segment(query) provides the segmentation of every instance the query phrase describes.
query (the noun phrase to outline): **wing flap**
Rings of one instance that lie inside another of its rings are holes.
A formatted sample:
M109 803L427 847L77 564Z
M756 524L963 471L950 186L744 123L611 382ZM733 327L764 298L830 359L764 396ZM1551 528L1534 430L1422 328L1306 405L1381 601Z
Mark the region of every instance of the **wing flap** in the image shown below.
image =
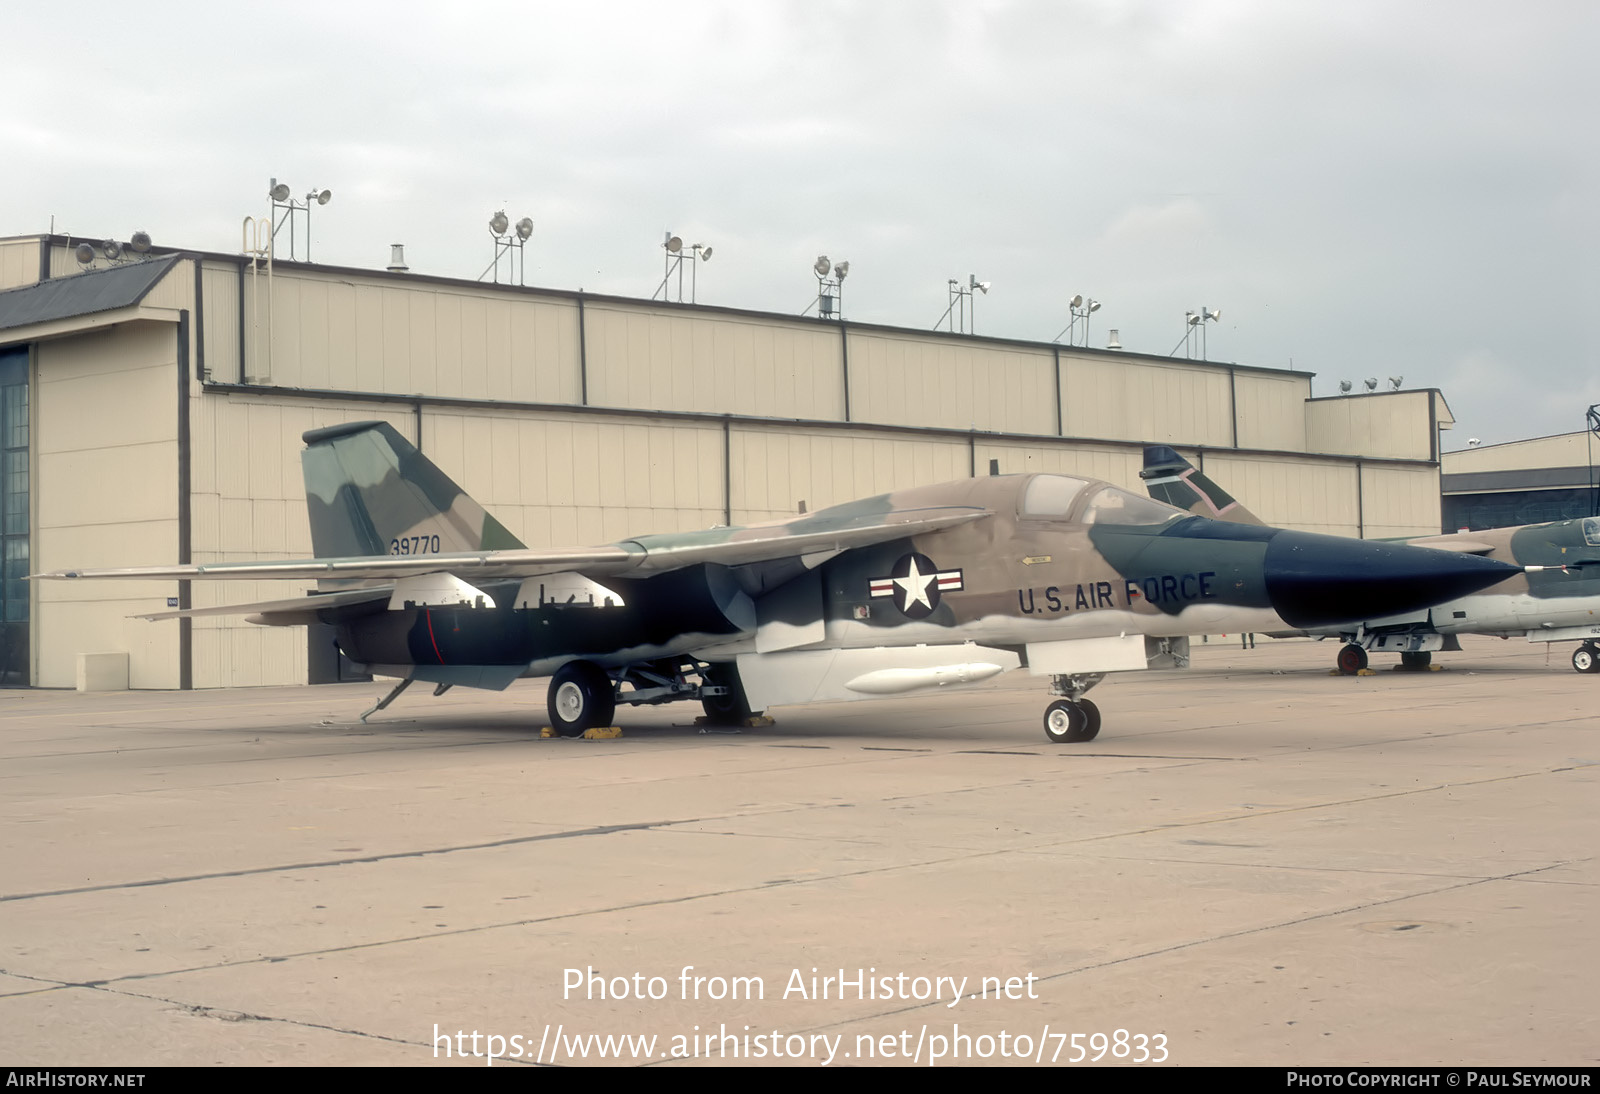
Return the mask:
M386 604L394 591L390 585L324 594L311 595L245 604L220 605L140 614L132 617L152 621L225 615L293 615L307 617L294 619L294 623L314 622L314 613L324 609L353 606L365 603Z

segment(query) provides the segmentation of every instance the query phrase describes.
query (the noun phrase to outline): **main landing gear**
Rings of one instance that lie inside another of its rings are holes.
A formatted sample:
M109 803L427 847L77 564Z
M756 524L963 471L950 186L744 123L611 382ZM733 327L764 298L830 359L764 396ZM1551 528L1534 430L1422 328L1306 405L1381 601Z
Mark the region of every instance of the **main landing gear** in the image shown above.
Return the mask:
M1101 728L1101 715L1097 706L1082 696L1104 678L1104 674L1086 674L1082 675L1052 675L1052 694L1064 697L1048 705L1044 718L1045 735L1053 743L1081 743L1093 740Z
M609 725L615 711L615 688L608 674L592 661L573 661L562 666L550 682L547 699L547 708L552 727L562 737L579 737L588 729Z
M588 729L611 726L617 705L645 705L699 699L710 725L744 726L758 713L752 710L734 663L707 664L668 658L608 670L591 661L579 660L566 663L556 672L549 685L547 706L551 727L562 737L581 737Z
M708 725L729 727L744 726L759 713L752 710L742 684L736 663L709 664L702 672L701 703Z
M1575 649L1570 660L1575 671L1582 673L1600 673L1600 647L1590 642L1585 642Z

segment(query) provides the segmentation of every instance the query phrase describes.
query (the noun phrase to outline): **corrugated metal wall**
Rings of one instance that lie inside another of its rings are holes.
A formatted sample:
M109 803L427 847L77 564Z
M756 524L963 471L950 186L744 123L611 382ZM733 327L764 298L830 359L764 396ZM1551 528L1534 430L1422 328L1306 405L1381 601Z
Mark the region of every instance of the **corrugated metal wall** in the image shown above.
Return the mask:
M1063 433L1072 436L1227 447L1234 444L1228 371L1176 363L1168 365L1135 360L1063 359Z
M33 417L35 526L31 560L35 570L74 567L117 567L175 562L178 551L178 449L175 327L167 324L140 323L38 345ZM137 688L175 688L180 682L176 623L148 623L129 618L134 613L160 610L177 589L144 582L90 583L52 582L37 584L36 617L37 686L74 687L77 654L126 650L130 660L130 683Z
M0 290L24 286L37 283L39 275L39 255L41 244L37 239L0 240Z
M1432 407L1427 389L1311 400L1304 404L1308 446L1312 451L1378 458L1429 460L1434 452Z

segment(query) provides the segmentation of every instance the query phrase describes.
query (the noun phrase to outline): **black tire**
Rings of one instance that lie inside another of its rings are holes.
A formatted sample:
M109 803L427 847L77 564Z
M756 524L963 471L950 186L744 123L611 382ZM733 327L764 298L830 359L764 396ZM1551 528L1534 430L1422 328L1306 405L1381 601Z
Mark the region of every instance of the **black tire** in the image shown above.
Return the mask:
M1083 701L1058 700L1049 705L1044 716L1044 727L1047 738L1053 743L1079 743L1092 740L1098 731L1098 712L1095 708L1095 725L1090 729L1091 716ZM1086 704L1090 709L1094 709L1092 704Z
M1571 662L1575 671L1586 674L1600 672L1600 651L1588 643L1584 643L1575 649L1572 655Z
M1400 654L1402 668L1411 671L1425 671L1431 666L1431 651L1405 651Z
M1350 675L1356 674L1368 666L1368 657L1366 649L1354 644L1348 644L1341 648L1336 658L1337 669L1343 674Z
M1101 727L1102 718L1099 709L1096 704L1085 698L1077 701L1079 707L1084 711L1087 718L1087 723L1081 741L1088 741L1095 739Z
M701 703L707 720L714 725L742 726L758 713L752 710L742 684L736 664L731 663L719 663L708 666L702 677L705 684L729 688L726 694L701 697Z
M610 725L615 711L615 693L611 680L599 666L587 661L573 661L562 666L550 681L547 698L547 710L552 727L562 737L578 737L591 728Z

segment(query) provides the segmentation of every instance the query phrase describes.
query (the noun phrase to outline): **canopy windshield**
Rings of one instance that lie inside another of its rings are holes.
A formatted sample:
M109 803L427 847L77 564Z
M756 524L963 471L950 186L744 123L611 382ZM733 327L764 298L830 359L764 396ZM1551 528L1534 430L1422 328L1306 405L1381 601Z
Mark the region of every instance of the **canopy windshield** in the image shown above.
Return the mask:
M1164 524L1188 515L1183 511L1141 495L1132 493L1113 486L1105 486L1089 497L1080 520L1085 524L1151 526Z
M1041 474L1036 476L1028 483L1023 497L1022 512L1025 517L1044 519L1063 519L1068 516L1079 496L1090 483L1086 480L1063 475Z

